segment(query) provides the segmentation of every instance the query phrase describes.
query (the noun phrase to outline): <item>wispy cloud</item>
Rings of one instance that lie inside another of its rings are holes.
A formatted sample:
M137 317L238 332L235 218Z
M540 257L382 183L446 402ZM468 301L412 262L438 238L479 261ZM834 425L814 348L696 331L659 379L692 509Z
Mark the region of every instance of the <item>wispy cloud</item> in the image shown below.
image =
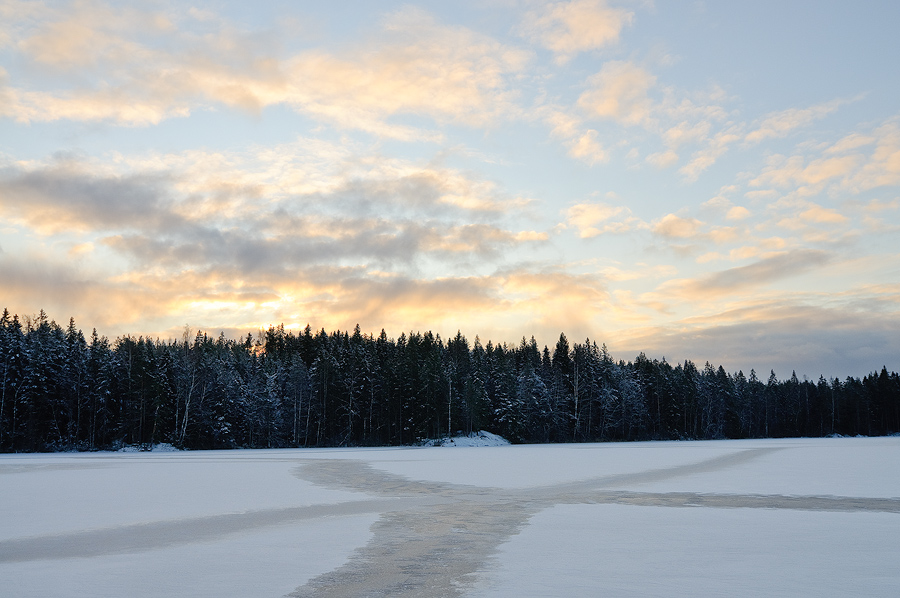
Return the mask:
M855 169L859 160L857 156L847 156L815 159L808 162L801 156L793 156L789 158L777 155L770 158L769 165L760 175L751 181L751 185L756 187L771 186L782 188L792 188L800 185L807 186L816 186L838 177L845 177Z
M577 229L581 238L589 238L608 233L623 233L644 228L648 225L632 215L631 210L624 206L614 206L603 203L580 203L572 206L566 211L566 224Z
M630 357L644 351L649 355L662 355L675 360L691 359L699 365L706 361L724 365L727 371L735 372L741 369L747 376L754 368L758 377L765 378L772 369L779 378L788 377L793 369L800 377L807 376L814 380L821 374L828 378L867 373L879 368L887 355L893 355L900 351L900 329L895 318L856 309L849 305L821 306L815 297L800 296L776 299L750 300L722 306L721 310L676 321L664 326L654 326L634 329L609 345L612 352Z
M673 297L687 301L702 301L766 285L785 278L794 277L825 265L834 259L832 255L821 250L800 249L784 252L780 252L748 265L728 269L705 275L695 279L674 279L661 284L656 293L662 296Z
M573 157L584 161L591 165L607 161L609 158L609 154L606 150L597 140L598 134L596 130L589 129L576 139L572 139L569 143L569 154Z
M736 126L728 129L721 131L707 141L706 146L693 154L690 161L678 170L689 181L696 181L703 172L708 169L721 157L726 153L730 146L740 139Z
M656 84L656 77L632 62L611 61L604 64L603 68L588 81L588 89L578 98L578 106L591 116L614 120L624 125L647 125L652 117L653 104L648 95L649 90Z
M616 346L677 353L713 342L734 354L752 331L811 356L821 335L790 344L778 327L801 333L820 314L846 324L855 351L867 355L862 333L874 330L868 312L895 318L898 295L876 287L896 276L900 184L900 117L881 101L890 87L853 88L868 68L863 60L843 99L816 85L805 86L806 103L779 105L788 94L763 94L775 64L756 73L766 84L750 89L744 77L704 60L702 70L683 34L704 35L710 15L642 3L594 0L465 3L428 11L415 3L359 4L351 17L331 6L296 3L243 16L240 2L189 7L165 2L0 0L0 285L9 308L24 314L39 308L117 333L175 333L185 323L240 333L273 323L404 331L427 328L515 342L525 333L552 343L562 330L571 338L589 336Z
M853 190L865 190L879 187L900 185L900 127L896 120L892 119L876 129L874 133L876 145L873 151L858 173L847 181L847 187Z
M656 234L666 238L677 239L687 239L692 238L698 235L703 224L701 221L691 218L683 218L672 214L668 214L658 221L653 227L653 232Z
M556 54L558 63L564 64L579 53L606 47L618 42L622 29L633 22L634 13L620 8L611 7L605 0L574 0L565 2L549 2L539 9L527 14L520 26L521 32Z
M411 7L391 15L384 23L383 36L389 41L335 53L312 49L283 57L275 40L265 40L222 23L207 35L197 36L184 26L190 12L173 21L163 15L130 10L120 13L100 4L77 4L53 13L49 21L21 33L17 46L25 59L67 72L67 77L81 75L81 84L46 91L24 88L12 81L3 91L7 98L2 114L22 121L111 120L121 124L143 126L219 104L256 113L268 106L284 105L328 123L392 138L438 140L439 133L390 121L395 115L426 115L434 119L481 127L521 112L506 81L528 64L529 52L502 44L466 28L441 26L427 13Z
M652 141L656 151L647 152L645 162L661 169L671 168L682 162L682 153L690 152L690 160L678 170L691 183L715 163L732 145L743 138L745 125L732 121L731 116L721 103L727 99L720 89L715 87L704 91L686 91L664 83L648 67L631 60L611 60L604 63L599 71L584 81L584 90L578 97L575 107L569 110L556 109L547 120L553 125L553 135L566 138L570 147L596 138L598 129L612 141L607 144L631 148L632 154L638 150L632 143ZM583 158L584 152L569 152L574 157ZM609 159L609 151L604 148L603 161ZM602 160L584 160L594 164Z
M854 100L837 99L822 104L818 104L807 108L792 108L768 114L761 119L757 126L746 135L745 140L750 143L757 143L766 139L783 137L795 130L806 126L837 111L841 106L849 103Z

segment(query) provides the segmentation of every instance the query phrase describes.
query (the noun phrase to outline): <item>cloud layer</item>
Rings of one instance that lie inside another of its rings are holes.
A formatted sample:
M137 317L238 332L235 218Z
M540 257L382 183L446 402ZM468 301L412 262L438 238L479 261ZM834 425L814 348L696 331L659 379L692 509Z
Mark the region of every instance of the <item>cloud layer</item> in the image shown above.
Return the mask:
M685 42L681 32L714 25L713 16L662 6L595 0L457 5L439 10L404 4L360 7L352 16L331 7L288 6L278 16L228 3L200 10L173 3L35 2L4 0L0 2L0 276L4 306L23 314L44 310L111 334L175 335L185 324L242 335L271 324L400 332L419 328L511 343L531 334L549 345L563 330L573 339L593 338L620 352L723 362L730 369L807 368L802 373L859 374L900 357L891 322L897 321L900 213L900 114L878 103L878 91L848 83L839 96L816 88L786 104L740 86L740 78ZM760 52L735 25L732 43Z

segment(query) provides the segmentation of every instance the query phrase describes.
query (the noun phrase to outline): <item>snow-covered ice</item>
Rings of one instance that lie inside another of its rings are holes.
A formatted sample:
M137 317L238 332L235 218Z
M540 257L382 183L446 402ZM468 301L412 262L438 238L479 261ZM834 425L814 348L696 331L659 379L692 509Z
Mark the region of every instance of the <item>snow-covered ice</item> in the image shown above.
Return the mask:
M546 598L579 596L654 597L722 597L731 596L769 598L873 596L897 596L900 585L897 566L900 550L896 543L900 517L897 513L846 513L751 509L665 508L613 505L558 505L535 515L523 532L502 546L471 598L503 596Z
M413 448L0 455L0 594L25 597L66 596L355 596L370 592L406 596L760 596L900 596L900 437L599 444L474 446Z

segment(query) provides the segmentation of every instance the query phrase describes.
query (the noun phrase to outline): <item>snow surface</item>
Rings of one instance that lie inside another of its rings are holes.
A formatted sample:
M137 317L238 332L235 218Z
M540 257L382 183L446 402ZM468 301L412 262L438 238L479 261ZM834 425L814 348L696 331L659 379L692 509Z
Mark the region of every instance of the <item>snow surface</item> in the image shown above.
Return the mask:
M507 445L448 450L444 447L410 448L0 455L0 596L155 597L173 595L232 597L314 595L331 587L334 595L361 595L360 587L394 588L396 595L427 596L797 596L900 596L900 437L560 445ZM393 564L398 547L406 547L400 581L382 573Z
M0 540L11 538L168 520L354 500L360 498L354 494L319 488L290 474L299 464L262 451L200 451L171 453L72 453L53 455L0 455L0 502L4 513L15 514L0 521Z
M647 443L566 444L546 445L511 445L488 451L447 451L440 448L426 448L414 451L390 451L373 455L351 452L344 454L348 458L363 458L377 468L398 475L418 480L501 488L522 488L546 486L658 469L666 469L695 462L712 457L738 453L741 449L727 444L687 443ZM701 449L689 450L690 445L707 444ZM660 450L664 444L667 450Z
M894 436L883 438L845 438L791 439L756 441L715 441L682 444L697 452L714 451L723 446L738 448L768 447L778 449L758 458L724 470L707 472L634 486L644 491L665 492L689 491L711 493L818 495L899 498L900 492L900 437Z
M898 596L900 582L897 567L900 557L897 534L900 529L900 515L893 513L841 513L751 509L661 508L620 505L560 505L537 514L523 532L502 546L494 565L483 576L472 598L510 596L543 598L581 596L652 597L697 596L784 597Z

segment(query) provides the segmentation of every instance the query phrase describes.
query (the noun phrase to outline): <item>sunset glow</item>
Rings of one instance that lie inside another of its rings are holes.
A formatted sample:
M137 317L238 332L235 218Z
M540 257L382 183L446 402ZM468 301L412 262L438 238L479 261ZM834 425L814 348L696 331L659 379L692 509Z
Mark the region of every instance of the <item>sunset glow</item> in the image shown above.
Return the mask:
M0 0L0 305L23 317L44 309L50 317L104 334L179 338L185 326L237 338L281 322L286 328L353 329L395 337L412 329L517 344L523 336L551 346L560 335L606 343L613 357L708 361L732 371L841 377L900 367L900 79L896 74L900 3L668 2L610 0L445 2L136 2Z

